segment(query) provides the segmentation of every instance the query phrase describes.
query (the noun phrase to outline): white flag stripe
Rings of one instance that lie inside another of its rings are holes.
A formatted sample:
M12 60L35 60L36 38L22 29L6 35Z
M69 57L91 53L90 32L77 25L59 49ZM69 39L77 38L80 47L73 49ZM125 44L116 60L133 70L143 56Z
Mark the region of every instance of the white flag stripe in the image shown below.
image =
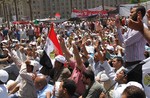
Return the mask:
M54 45L52 41L48 38L47 37L46 44L44 49L46 52L46 53L49 57L50 59L50 53L53 52L54 48Z
M147 98L150 98L150 61L146 62L142 67L143 77L143 82L144 90L146 94ZM149 56L148 60L150 58Z

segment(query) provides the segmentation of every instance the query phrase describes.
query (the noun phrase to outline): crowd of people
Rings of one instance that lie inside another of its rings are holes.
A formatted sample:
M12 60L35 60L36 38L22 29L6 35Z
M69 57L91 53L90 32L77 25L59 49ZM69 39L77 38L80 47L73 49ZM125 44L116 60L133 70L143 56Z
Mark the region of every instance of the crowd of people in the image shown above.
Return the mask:
M92 21L87 21L85 20L77 24L68 21L60 23L53 23L58 40L63 53L62 55L55 51L49 55L53 66L54 67L50 68L46 65L42 65L40 62L42 56L45 48L47 36L51 28L48 23L40 23L39 25L35 25L32 23L25 25L21 24L15 25L10 28L6 27L2 27L0 30L0 69L0 98L139 98L150 98L149 87L146 87L145 84L150 85L150 81L143 80L143 76L142 67L144 63L140 63L145 59L149 58L150 52L150 48L149 44L150 40L149 32L150 32L149 26L142 22L142 20L146 13L148 24L150 20L149 15L144 6L135 6L131 9L129 18L123 17L122 18L118 15L115 17L109 17L104 20L100 20L96 19ZM150 77L148 73L148 72L146 77Z

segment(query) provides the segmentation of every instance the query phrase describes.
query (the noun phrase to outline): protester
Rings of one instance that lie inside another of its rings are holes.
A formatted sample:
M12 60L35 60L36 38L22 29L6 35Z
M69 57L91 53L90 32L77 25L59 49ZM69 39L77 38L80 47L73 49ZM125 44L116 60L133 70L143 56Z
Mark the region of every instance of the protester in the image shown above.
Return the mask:
M15 74L16 79L11 83L9 79L7 86L9 97L16 96L27 98L37 98L42 96L64 98L77 98L80 96L84 98L104 98L106 97L121 98L123 90L130 85L134 85L141 88L143 87L138 83L142 81L145 92L148 98L149 98L149 72L148 68L149 62L146 62L142 67L141 65L134 69L132 65L135 65L132 63L138 63L145 59L144 52L148 50L149 47L145 49L146 39L148 42L150 38L148 35L149 30L142 21L144 14L145 10L143 6L139 6L131 8L130 19L129 24L126 23L127 18L123 17L122 18L117 15L116 19L111 17L105 17L99 20L96 17L95 20L89 20L81 21L81 23L76 22L76 24L72 22L68 21L60 23L54 23L54 27L49 30L49 23L42 22L38 25L34 26L32 22L26 25L19 24L11 26L11 29L6 27L5 37L0 39L2 44L0 48L0 64L3 64L4 68L10 75ZM51 64L51 68L46 67L45 65L41 66L40 63L42 56L45 50L47 38L49 38L53 47L54 51L60 52L62 48L62 53L57 53L53 55L51 53L47 53L47 57L49 57ZM56 39L51 38L47 37L47 33L49 35L54 28L56 33ZM61 48L57 47L55 43L58 37ZM141 77L141 68L143 71L143 80ZM40 70L44 75L39 74L39 70ZM16 32L18 32L19 36L15 36ZM118 20L122 20L120 25ZM38 69L33 71L34 67ZM133 73L128 71L132 70ZM149 56L147 54L147 59ZM149 15L147 12L147 16Z
M47 83L47 80L45 76L44 75L40 75L36 77L34 81L35 88L37 89L37 98L50 98L52 96L53 92L53 86Z
M144 92L144 91L139 88L135 86L128 86L123 92L121 98L146 98L146 96Z
M85 71L85 67L83 63L79 54L79 50L78 50L76 45L74 43L73 46L73 52L75 56L75 60L77 61L74 61L73 57L72 59L72 55L66 47L66 46L63 39L60 37L60 40L59 38L61 46L67 61L73 70L72 74L71 75L70 79L74 80L77 86L76 93L74 93L78 96L82 95L85 89L85 85L83 83L81 79L82 77L82 72Z
M58 92L58 97L56 98L77 98L74 94L76 90L76 85L74 81L69 79L65 79L67 80L63 80L60 84Z
M142 35L146 38L146 39L150 44L150 37L149 32L150 32L149 28L144 27L142 20L142 16L141 13L139 13L137 19L137 21L135 21L131 19L130 19L128 24L131 29L134 29L140 31ZM146 17L147 15L147 19L148 23L147 21L148 25L150 25L150 15L147 10Z
M115 56L112 61L112 65L115 70L116 73L118 71L119 73L119 70L123 69L124 63L123 58L119 56Z
M55 58L54 67L54 69L52 69L53 74L51 74L51 78L52 78L54 84L56 81L61 81L70 77L71 75L71 73L69 69L64 66L64 65L66 62L66 61L65 57L61 55L57 55Z
M27 36L29 37L29 41L33 41L34 40L34 36L35 34L33 29L31 25L29 25L29 29L27 29Z
M91 70L87 70L83 72L82 81L87 87L87 88L82 96L78 98L99 98L99 94L102 94L100 93L105 92L105 90L101 84L96 81L95 82L94 72Z
M34 61L30 60L28 60L24 63L22 63L20 71L21 81L19 86L19 90L15 93L10 95L9 98L17 98L15 97L20 98L18 97L27 98L37 98L36 90L34 85L34 81L36 74L35 72L38 70L39 70L37 66Z
M139 13L137 19L139 21L135 21L131 19L129 20L129 24L128 22L130 28L140 31L143 36L145 37L149 44L150 42L150 38L149 34L150 36L149 32L150 34L150 29L145 27L144 26L142 22L141 13ZM143 80L142 81L145 91L147 97L150 97L150 92L149 94L150 88L148 85L150 85L146 82L147 80L147 76L149 73L148 69L149 71L149 66L148 66L150 62L149 61L143 65L142 69L143 73L142 71L143 75ZM147 22L149 26L150 24L150 14L148 13L149 9L146 14L147 15L147 19L148 21Z
M129 28L125 34L123 36L121 32L121 27L120 23L116 21L116 23L118 35L120 42L122 42L122 44L125 48L125 67L129 69L131 69L129 68L135 64L137 64L141 61L145 59L144 53L145 49L146 40L145 39L141 33L141 32L134 30L133 30ZM130 74L129 72L128 79L130 81L136 81L142 84L142 66L141 65L137 66ZM136 21L137 21L137 17L140 12L142 16L142 18L141 16L142 20L145 15L146 11L144 6L136 6L132 8L130 12L130 18ZM145 27L146 27L145 23L144 26Z
M7 81L9 77L8 73L4 70L0 70L0 74L1 72L0 77L0 98L8 98L8 92L6 91L8 91L5 85L5 84Z

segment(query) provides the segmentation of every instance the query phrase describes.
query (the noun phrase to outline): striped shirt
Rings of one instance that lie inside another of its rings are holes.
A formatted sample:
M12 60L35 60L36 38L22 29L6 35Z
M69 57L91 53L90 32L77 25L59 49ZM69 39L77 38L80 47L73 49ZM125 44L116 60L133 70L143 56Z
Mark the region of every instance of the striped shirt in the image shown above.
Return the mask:
M127 32L123 35L122 36L121 29L119 29L117 30L119 41L124 45L125 51L125 60L126 62L130 62L137 61L145 59L144 53L145 49L146 40L145 39L141 33L141 32L134 30L133 30L129 28L128 28ZM147 26L145 25L144 25L145 27Z

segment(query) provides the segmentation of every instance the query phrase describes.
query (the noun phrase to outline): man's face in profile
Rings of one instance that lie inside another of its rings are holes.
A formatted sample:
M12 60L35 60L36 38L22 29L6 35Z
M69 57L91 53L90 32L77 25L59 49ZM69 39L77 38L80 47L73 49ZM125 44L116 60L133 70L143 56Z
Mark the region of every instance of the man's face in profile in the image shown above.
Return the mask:
M136 10L138 8L132 8L130 12L130 18L135 21L137 21L137 15L138 17Z

